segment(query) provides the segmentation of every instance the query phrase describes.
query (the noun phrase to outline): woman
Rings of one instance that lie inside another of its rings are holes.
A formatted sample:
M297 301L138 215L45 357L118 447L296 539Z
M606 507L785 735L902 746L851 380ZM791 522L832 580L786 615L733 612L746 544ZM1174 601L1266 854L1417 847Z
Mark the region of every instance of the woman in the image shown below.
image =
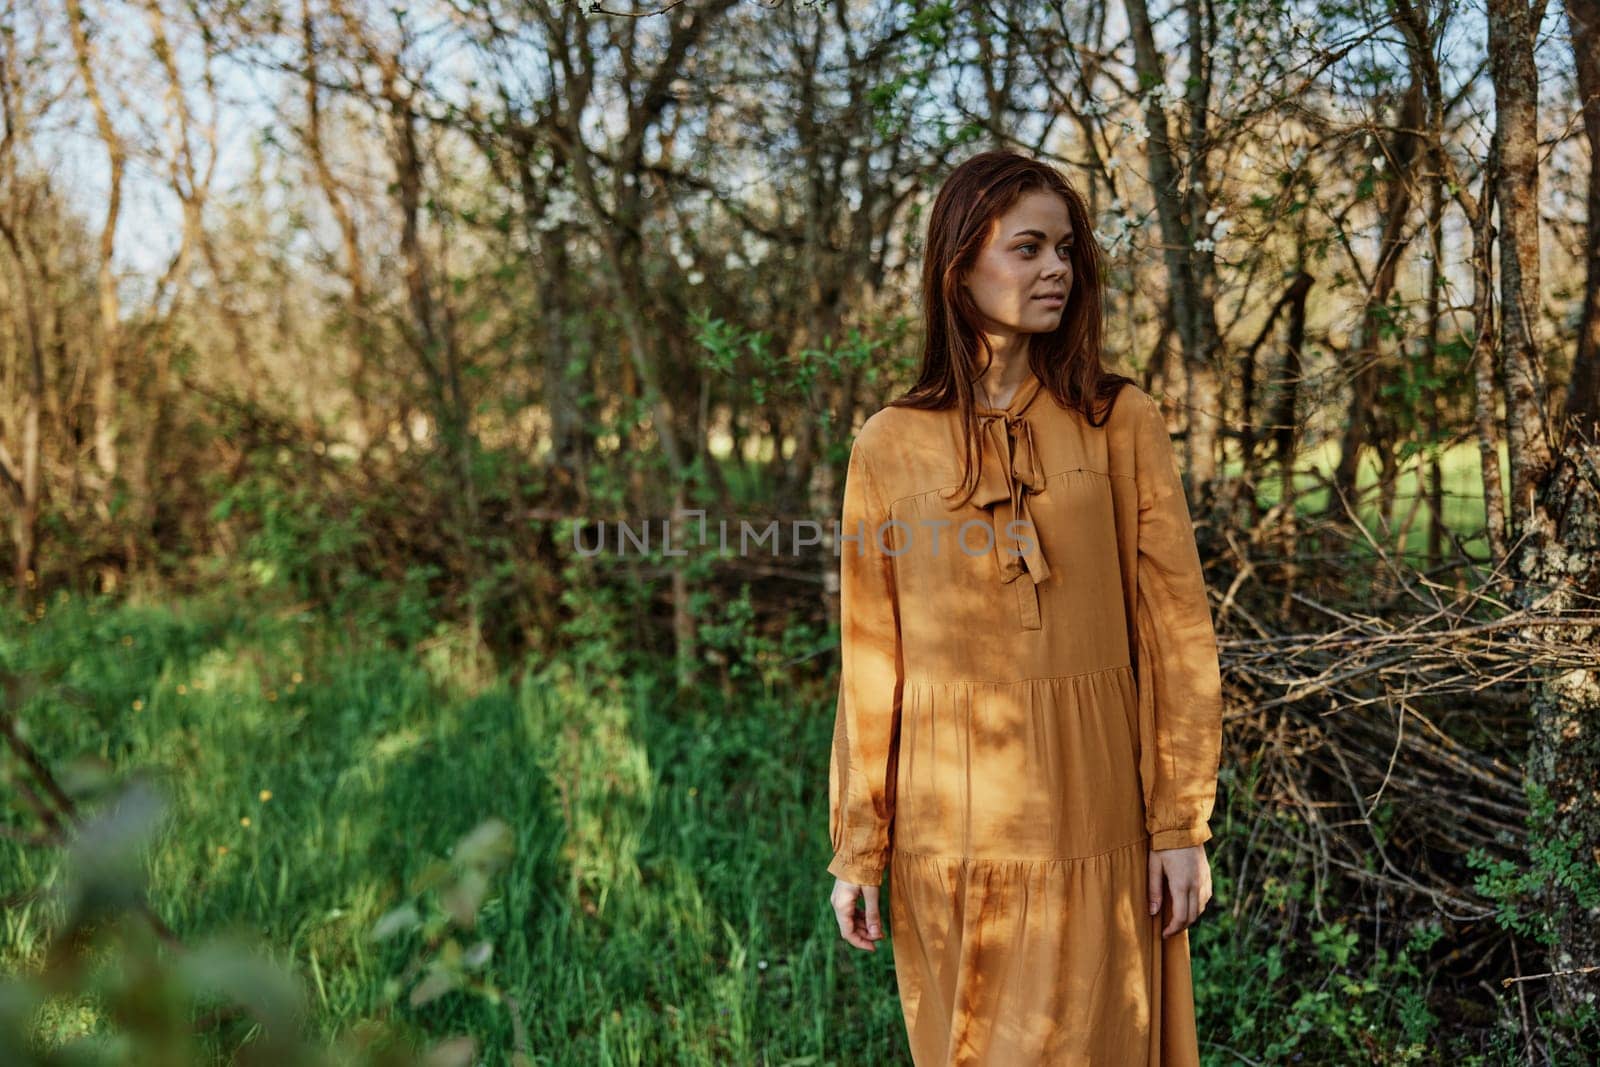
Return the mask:
M930 215L924 278L926 339L921 376L908 393L865 420L849 456L841 531L841 675L830 771L831 899L844 941L868 951L884 936L879 891L887 870L895 972L911 1051L917 1065L1198 1065L1187 930L1212 897L1206 854L1220 748L1220 676L1210 606L1176 459L1158 404L1128 378L1102 370L1100 260L1082 199L1052 167L1005 150L973 156L947 178Z

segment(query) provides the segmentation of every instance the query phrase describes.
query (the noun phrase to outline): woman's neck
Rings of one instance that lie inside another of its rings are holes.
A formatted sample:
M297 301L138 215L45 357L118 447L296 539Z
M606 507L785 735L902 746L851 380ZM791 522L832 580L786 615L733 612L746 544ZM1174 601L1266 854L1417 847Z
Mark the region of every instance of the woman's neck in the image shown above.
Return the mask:
M990 366L979 378L976 384L979 402L996 409L1003 409L1030 373L1029 363L1028 340L1027 335L1015 335L1011 344L996 346Z

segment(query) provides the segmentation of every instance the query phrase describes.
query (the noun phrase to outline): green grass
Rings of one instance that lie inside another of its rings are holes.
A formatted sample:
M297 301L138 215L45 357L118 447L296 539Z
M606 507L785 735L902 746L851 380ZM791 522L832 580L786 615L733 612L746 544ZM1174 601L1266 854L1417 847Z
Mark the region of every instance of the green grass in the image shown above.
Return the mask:
M150 608L59 601L37 622L0 631L0 662L17 673L60 672L54 691L34 698L21 712L33 741L53 763L98 753L119 769L157 771L171 802L169 828L150 858L154 907L186 941L231 925L258 933L303 976L324 1033L385 1010L412 945L369 945L365 933L402 895L408 879L486 816L498 815L515 829L519 853L484 911L483 934L494 942L495 980L524 1004L536 1063L702 1063L907 1062L887 951L859 960L842 949L826 905L825 763L833 707L823 678L781 695L742 693L736 710L709 696L683 707L656 691L650 674L624 686L620 666L603 652L568 663L532 664L518 687L501 678L465 685L451 675L456 637L445 629L421 656L340 643L311 619L220 599ZM434 1035L469 1031L487 1046L490 1064L512 1045L509 1017L481 1001L450 995L416 1010L393 1008ZM7 910L0 931L0 967L10 972L37 962L47 915L36 905ZM56 854L0 840L0 883L9 892L49 879ZM92 1005L61 1013L60 1036L94 1028Z
M1357 490L1360 495L1359 519L1375 541L1397 556L1402 550L1410 563L1419 564L1425 559L1430 510L1427 498L1429 456L1418 455L1401 462L1397 476L1392 514L1381 515L1376 487L1382 471L1376 456L1368 449L1358 467ZM1453 532L1475 559L1487 559L1481 456L1475 441L1446 448L1439 457L1443 484L1443 519L1446 529ZM1294 483L1298 492L1297 512L1303 515L1318 515L1326 509L1331 491L1323 486L1339 460L1338 441L1332 439L1300 453L1296 460ZM1273 507L1281 498L1282 478L1272 469L1257 488L1261 507ZM1507 448L1502 444L1499 449L1503 492L1509 498L1510 478ZM1401 547L1395 543L1395 536L1421 495L1422 500ZM1237 459L1224 464L1224 475L1235 478L1242 469ZM1371 552L1364 544L1358 550L1365 556Z

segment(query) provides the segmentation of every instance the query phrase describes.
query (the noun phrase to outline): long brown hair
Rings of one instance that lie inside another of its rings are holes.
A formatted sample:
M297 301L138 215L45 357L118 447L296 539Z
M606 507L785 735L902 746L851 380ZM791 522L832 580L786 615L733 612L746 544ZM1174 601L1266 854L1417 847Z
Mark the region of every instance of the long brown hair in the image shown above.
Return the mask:
M1074 233L1071 249L1073 280L1058 328L1029 336L1029 368L1061 405L1078 410L1094 426L1102 426L1110 411L1096 412L1132 379L1103 369L1101 359L1103 324L1100 252L1082 195L1051 165L1008 149L979 152L958 165L945 180L936 197L929 217L923 270L924 344L919 378L904 395L889 402L889 406L939 410L956 407L961 411L966 455L960 504L976 489L982 458L975 445L979 429L975 398L975 383L993 359L977 325L983 320L971 296L960 283L964 274L973 266L996 219L1027 192L1038 189L1056 192L1066 201Z

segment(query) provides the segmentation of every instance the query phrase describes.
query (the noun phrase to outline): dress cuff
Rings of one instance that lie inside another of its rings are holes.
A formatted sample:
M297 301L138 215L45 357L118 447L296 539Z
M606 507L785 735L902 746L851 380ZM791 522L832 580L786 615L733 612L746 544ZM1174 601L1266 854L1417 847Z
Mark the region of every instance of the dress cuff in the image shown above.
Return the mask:
M881 883L883 867L877 864L855 860L844 854L836 854L827 869L834 876L850 884L869 886L877 886Z
M1182 827L1151 831L1149 849L1155 851L1190 847L1201 844L1211 839L1212 835L1207 825L1203 823L1195 827Z

